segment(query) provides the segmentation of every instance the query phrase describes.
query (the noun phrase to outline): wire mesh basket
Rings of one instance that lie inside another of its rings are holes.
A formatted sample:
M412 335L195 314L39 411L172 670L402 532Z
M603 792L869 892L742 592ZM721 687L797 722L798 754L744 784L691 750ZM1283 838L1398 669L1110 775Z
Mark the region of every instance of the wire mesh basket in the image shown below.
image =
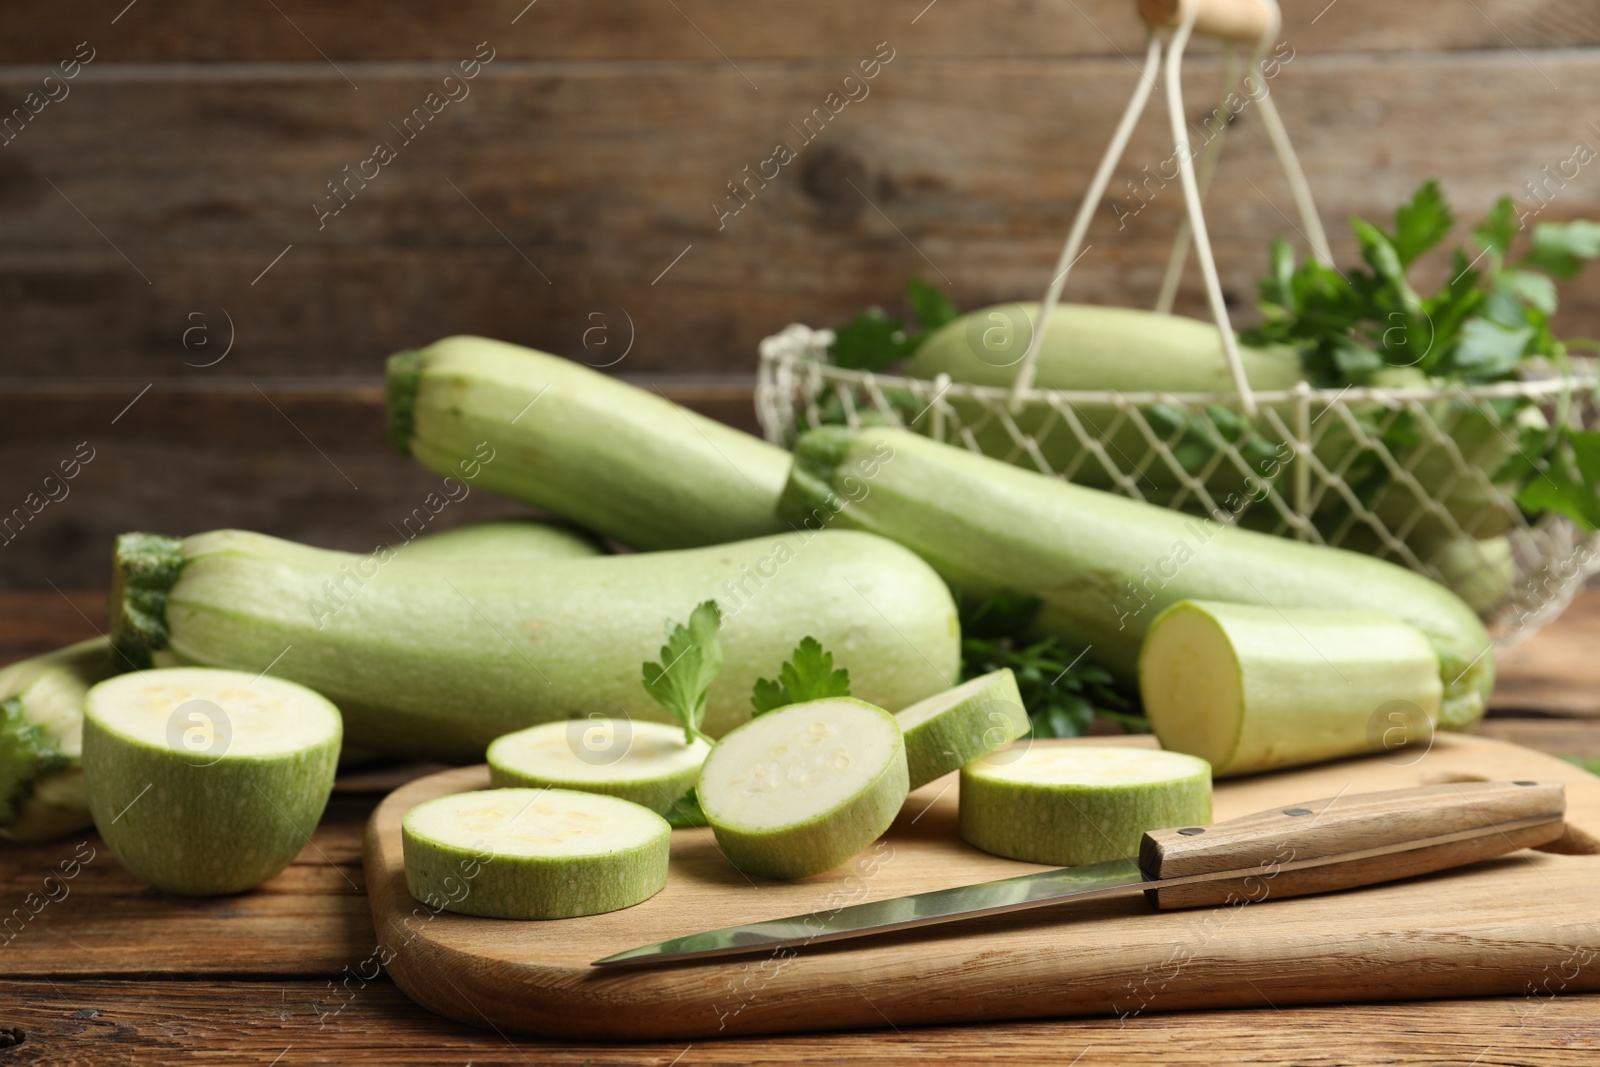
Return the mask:
M1084 392L985 386L847 370L826 361L832 332L793 325L762 343L756 404L767 439L788 446L800 431L820 424L893 425L1063 479L1273 534L1362 551L1405 565L1452 587L1484 615L1499 646L1515 644L1562 611L1588 576L1600 570L1600 535L1583 531L1567 518L1549 513L1530 521L1495 472L1517 453L1516 424L1536 420L1582 427L1596 423L1594 365L1578 364L1568 375L1480 386L1414 389L1297 389L1254 393L1258 413L1248 417L1237 394ZM1409 422L1403 449L1391 447L1399 420Z
M1063 479L1268 533L1370 553L1417 570L1451 587L1484 616L1498 646L1515 644L1562 611L1589 575L1600 570L1600 537L1548 511L1530 521L1518 505L1515 479L1498 480L1521 452L1522 430L1596 425L1596 366L1579 360L1561 371L1484 385L1439 385L1420 378L1419 388L1251 389L1215 265L1202 206L1223 143L1224 121L1197 153L1190 145L1179 73L1185 49L1195 32L1223 42L1222 102L1245 92L1258 108L1299 214L1299 230L1316 261L1332 269L1333 260L1308 185L1272 99L1262 60L1282 25L1276 0L1138 0L1149 31L1141 75L1085 193L1037 312L1017 308L1008 326L1027 338L1008 386L853 371L829 363L832 332L794 324L761 344L756 409L769 441L789 446L799 431L821 424L887 423ZM1089 223L1159 79L1163 83L1185 207L1154 310L1169 313L1192 248L1234 389L1226 393L1067 391L1034 387L1039 349L1067 279L1084 252ZM1237 79L1236 51L1248 51L1243 80ZM1524 454L1523 478L1538 467Z

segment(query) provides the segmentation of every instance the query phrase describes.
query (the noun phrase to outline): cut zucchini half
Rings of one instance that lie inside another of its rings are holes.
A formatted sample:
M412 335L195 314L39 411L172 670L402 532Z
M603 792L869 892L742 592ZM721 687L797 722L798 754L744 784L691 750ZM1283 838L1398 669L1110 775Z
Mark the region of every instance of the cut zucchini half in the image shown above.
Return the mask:
M1028 733L1031 727L1012 670L1005 668L970 680L946 692L937 694L895 713L904 734L911 790L916 789L993 751Z
M1443 689L1437 654L1424 634L1393 616L1377 611L1284 608L1186 600L1172 606L1153 621L1140 656L1140 691L1151 726L1165 748L1205 758L1219 777L1257 772L1427 742L1438 716Z
M1197 757L1163 750L1090 745L1038 745L1001 751L961 769L959 815L961 837L969 844L997 856L1056 866L1074 866L1137 855L1141 835L1149 830L1209 823L1211 816L1211 776L1209 764Z
M414 806L402 819L402 844L407 885L411 895L429 906L468 915L521 920L558 919L609 912L636 905L659 892L666 882L671 829L662 816L631 802L599 794L558 789L500 788L440 797Z
M308 688L278 678L210 668L170 668L124 674L96 684L86 695L82 763L88 805L97 829L131 872L157 888L184 895L205 896L235 893L257 886L287 866L308 842L330 795L342 733L340 716L333 704Z
M865 848L890 826L910 790L903 737L894 717L880 708L852 698L831 698L792 705L769 712L732 731L714 747L700 774L696 794L725 856L741 871L773 878L798 879L830 870Z
M545 786L611 795L668 815L693 787L711 746L699 738L685 745L683 727L660 723L600 717L542 724L503 736L491 743L486 754L494 787Z

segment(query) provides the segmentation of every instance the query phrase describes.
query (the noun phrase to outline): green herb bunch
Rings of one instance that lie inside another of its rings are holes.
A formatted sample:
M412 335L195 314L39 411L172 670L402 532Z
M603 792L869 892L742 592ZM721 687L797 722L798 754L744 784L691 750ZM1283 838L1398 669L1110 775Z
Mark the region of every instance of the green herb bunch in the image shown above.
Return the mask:
M1570 279L1600 253L1600 224L1588 221L1526 223L1509 197L1500 198L1471 234L1474 249L1453 248L1446 281L1430 294L1419 293L1410 282L1411 269L1446 240L1456 221L1436 181L1430 180L1396 211L1391 229L1355 217L1350 221L1361 251L1362 265L1342 272L1313 261L1298 263L1286 240L1273 242L1268 273L1258 283L1262 324L1240 334L1246 344L1289 344L1300 350L1313 383L1325 387L1380 385L1480 384L1515 379L1529 363L1565 371L1573 348L1600 348L1593 340L1557 339L1550 324L1557 307L1556 281ZM1515 426L1517 449L1505 468L1491 473L1495 481L1518 486L1517 503L1529 514L1555 510L1591 530L1600 525L1600 433L1571 429L1563 424L1519 426L1513 416L1531 401L1511 398L1487 403L1502 426ZM1409 415L1372 426L1394 454L1417 443L1420 432ZM1364 497L1389 475L1371 465L1346 477Z
M962 635L962 673L963 681L1007 667L1013 671L1036 737L1070 737L1085 734L1096 717L1113 720L1132 733L1150 732L1136 696L1118 686L1110 673L1094 662L1091 649L1073 651L1053 637L1031 642L1025 636L1042 603L1038 596L998 593L979 601L961 597L957 603Z

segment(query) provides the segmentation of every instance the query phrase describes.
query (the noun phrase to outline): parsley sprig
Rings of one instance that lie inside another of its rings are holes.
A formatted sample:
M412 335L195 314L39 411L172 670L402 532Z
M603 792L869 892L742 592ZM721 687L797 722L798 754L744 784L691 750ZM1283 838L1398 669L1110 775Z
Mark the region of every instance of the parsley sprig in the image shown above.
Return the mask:
M684 725L685 744L690 744L697 738L713 741L699 729L707 704L710 686L722 667L723 659L717 636L721 620L720 609L715 601L709 600L698 605L691 614L687 625L669 624L666 644L660 649L660 662L647 662L642 665L642 684L656 702Z
M848 669L835 669L833 656L813 637L805 636L782 667L777 680L762 678L756 681L752 696L753 715L757 716L781 707L813 700L850 696L850 685Z

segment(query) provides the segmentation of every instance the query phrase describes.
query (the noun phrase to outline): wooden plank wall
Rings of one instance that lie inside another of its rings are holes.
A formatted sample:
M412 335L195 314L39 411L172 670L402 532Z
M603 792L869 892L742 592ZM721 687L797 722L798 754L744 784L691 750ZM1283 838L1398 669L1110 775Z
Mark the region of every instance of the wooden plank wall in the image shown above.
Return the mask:
M63 0L8 9L0 36L0 116L14 115L0 146L0 511L9 511L86 441L95 458L0 553L0 586L103 585L108 543L116 531L241 525L337 547L370 547L432 487L433 478L383 448L379 375L384 355L458 331L488 334L607 364L611 372L654 381L701 409L746 426L756 342L791 320L829 326L872 301L895 305L905 275L919 271L965 306L1035 294L1133 79L1142 37L1129 0L509 0L202 3L198 0ZM1287 0L1276 94L1332 230L1349 214L1381 215L1425 177L1437 174L1468 217L1530 181L1545 182L1540 220L1600 216L1600 163L1573 168L1576 146L1600 146L1600 8L1589 0ZM1180 198L1171 184L1121 227L1145 171L1165 158L1158 105L1129 150L1074 281L1076 298L1136 305L1152 299ZM1247 107L1235 123L1209 213L1229 298L1244 312L1271 236L1291 233L1289 200L1256 114ZM1600 334L1600 276L1571 285L1561 320L1572 334ZM1219 61L1199 53L1186 85L1191 120L1207 112ZM796 151L773 180L745 185L739 213L726 185L771 156L780 141ZM477 495L441 518L441 525L515 509ZM393 156L330 195L382 143ZM876 78L845 84L846 76L877 55ZM858 97L833 116L829 93Z

